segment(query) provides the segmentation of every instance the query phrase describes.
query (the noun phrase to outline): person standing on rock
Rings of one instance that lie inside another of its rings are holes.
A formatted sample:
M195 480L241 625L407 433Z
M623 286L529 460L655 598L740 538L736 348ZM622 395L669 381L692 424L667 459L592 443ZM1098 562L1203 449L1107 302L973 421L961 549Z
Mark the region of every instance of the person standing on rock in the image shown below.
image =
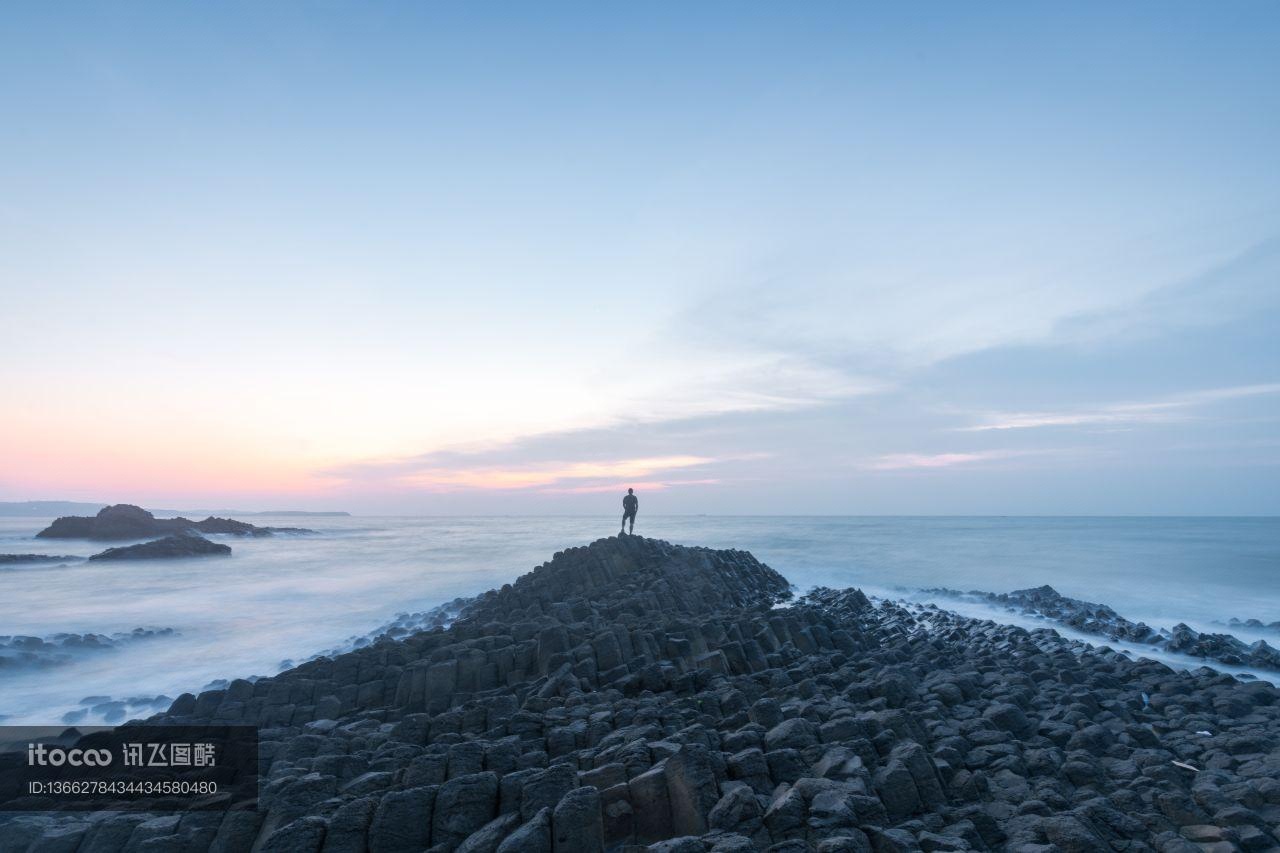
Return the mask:
M627 532L627 528L628 518L630 521L630 532L633 533L635 520L638 508L638 499L635 495L633 489L629 488L626 495L623 498L623 507L624 511L622 519L622 529L619 534Z

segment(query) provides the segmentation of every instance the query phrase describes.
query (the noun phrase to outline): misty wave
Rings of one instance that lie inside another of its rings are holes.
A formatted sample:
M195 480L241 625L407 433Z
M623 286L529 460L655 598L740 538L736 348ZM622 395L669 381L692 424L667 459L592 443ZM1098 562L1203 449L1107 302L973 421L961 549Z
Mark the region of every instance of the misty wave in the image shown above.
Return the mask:
M59 633L44 637L21 635L0 635L0 677L23 669L65 666L74 663L80 656L117 651L127 644L175 636L179 633L174 628L156 628L138 627L130 631L108 635L93 633Z
M474 597L460 597L425 611L411 613L407 612L398 613L394 619L365 634L348 637L343 643L309 657L305 660L312 660L324 657L331 657L370 645L383 639L397 640L418 632L439 628L447 628L460 614L466 605L474 601ZM291 668L296 665L293 660L281 661L281 669Z
M59 719L63 724L78 725L97 723L115 724L131 719L163 712L172 704L173 698L166 695L156 696L137 696L124 699L118 699L108 696L89 696L81 699L79 703L82 707L63 713Z
M0 628L9 638L32 637L54 644L92 625L94 635L113 639L109 652L71 653L56 666L17 666L0 677L0 713L8 722L38 724L114 722L157 713L169 698L235 678L270 676L294 664L448 624L470 597L510 582L564 548L615 533L615 517L514 518L316 518L316 536L237 539L232 556L221 560L82 562L0 571ZM1250 641L1262 638L1280 608L1280 521L1273 519L1045 519L649 517L642 518L636 532L689 544L746 549L788 577L798 588L860 586L868 593L925 602L918 590L932 587L1007 590L1049 583L1067 595L1106 603L1135 620L1210 630L1233 618L1268 617L1232 632ZM0 519L0 552L28 553L43 519ZM975 603L938 601L945 607L995 621L1071 631L1059 625ZM141 625L173 631L147 641L117 641ZM1198 666L1200 661L1161 656L1175 666ZM1135 645L1131 653L1151 657L1155 651Z

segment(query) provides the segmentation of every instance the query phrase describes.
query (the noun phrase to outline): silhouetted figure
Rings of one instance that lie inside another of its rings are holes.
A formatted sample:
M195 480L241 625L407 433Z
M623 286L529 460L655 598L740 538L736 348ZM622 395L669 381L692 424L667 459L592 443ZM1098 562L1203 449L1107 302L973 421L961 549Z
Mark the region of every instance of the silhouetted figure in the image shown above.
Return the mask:
M634 533L634 525L638 507L638 499L635 495L633 489L629 488L626 495L623 498L623 505L624 511L622 519L622 529L619 533L626 532ZM627 530L628 519L630 522L630 531Z

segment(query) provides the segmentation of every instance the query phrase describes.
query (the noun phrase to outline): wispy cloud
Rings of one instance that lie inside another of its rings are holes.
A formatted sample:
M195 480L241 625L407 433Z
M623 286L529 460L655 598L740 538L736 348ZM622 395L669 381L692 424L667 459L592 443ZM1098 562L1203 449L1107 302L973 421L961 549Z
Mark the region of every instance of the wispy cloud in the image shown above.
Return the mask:
M1096 343L1108 340L1130 342L1139 338L1156 336L1183 329L1210 326L1235 318L1252 316L1277 309L1280 298L1274 283L1280 272L1280 237L1272 235L1234 252L1213 252L1217 259L1196 273L1175 278L1165 285L1154 288L1116 310L1083 311L1063 318L1055 325L1052 340L1061 343ZM1178 241L1174 235L1166 235L1161 245Z
M718 478L703 478L701 479L680 479L627 481L626 486L641 492L663 491L675 487L709 485L715 485L725 482ZM546 494L585 494L618 492L621 486L616 480L611 482L586 485L542 488L540 492Z
M1204 390L1153 400L1123 402L1072 410L1027 412L993 412L984 414L982 423L960 428L960 431L1014 430L1047 427L1091 426L1118 426L1175 422L1192 417L1191 410L1230 400L1280 393L1280 382Z
M860 373L889 378L965 355L1008 348L1126 342L1192 326L1210 325L1276 306L1273 283L1280 270L1280 238L1272 237L1241 246L1240 235L1160 240L1136 245L1133 240L1102 240L1091 252L1060 248L1061 254L1013 251L1000 239L956 246L939 233L928 255L913 256L858 242L845 233L812 247L812 258L764 265L690 306L684 316L679 339L692 336L710 340L718 347L781 354L804 362L856 367Z
M932 454L912 453L890 454L879 457L865 464L864 468L877 471L939 469L960 466L969 466L981 463L1000 461L1023 456L1041 455L1058 451L1035 450L991 450L987 451L938 453Z
M708 465L718 460L709 457L686 455L635 458L596 462L557 461L519 465L462 467L428 466L400 475L397 479L401 485L432 491L480 490L559 489L587 490L617 487L619 482L644 479L652 486L663 473Z

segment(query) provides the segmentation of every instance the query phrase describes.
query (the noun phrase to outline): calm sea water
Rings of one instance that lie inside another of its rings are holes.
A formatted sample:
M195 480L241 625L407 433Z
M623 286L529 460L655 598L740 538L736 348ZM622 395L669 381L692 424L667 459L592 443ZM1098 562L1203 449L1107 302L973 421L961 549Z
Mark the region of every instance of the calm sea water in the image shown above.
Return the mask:
M128 716L151 713L143 699L198 690L213 679L275 674L284 662L343 647L402 612L419 610L511 581L563 548L614 533L616 518L596 517L376 518L254 519L255 523L309 526L317 536L250 539L212 536L233 546L231 558L31 566L0 570L0 634L48 637L63 632L113 635L139 628L173 628L174 634L124 643L110 650L77 654L71 663L48 668L0 667L0 713L13 723L56 724L65 712L97 706L104 697L130 701ZM748 549L803 589L816 585L860 586L870 593L900 596L906 591L938 586L1001 592L1048 583L1064 594L1110 604L1127 617L1165 628L1181 621L1201 630L1223 630L1215 622L1233 617L1280 621L1280 518L641 517L637 532L681 543ZM102 548L96 543L31 539L50 519L0 519L0 552L86 555ZM945 603L966 613L1017 622L1011 614ZM1276 636L1235 632L1248 641ZM90 710L82 721L102 719Z

